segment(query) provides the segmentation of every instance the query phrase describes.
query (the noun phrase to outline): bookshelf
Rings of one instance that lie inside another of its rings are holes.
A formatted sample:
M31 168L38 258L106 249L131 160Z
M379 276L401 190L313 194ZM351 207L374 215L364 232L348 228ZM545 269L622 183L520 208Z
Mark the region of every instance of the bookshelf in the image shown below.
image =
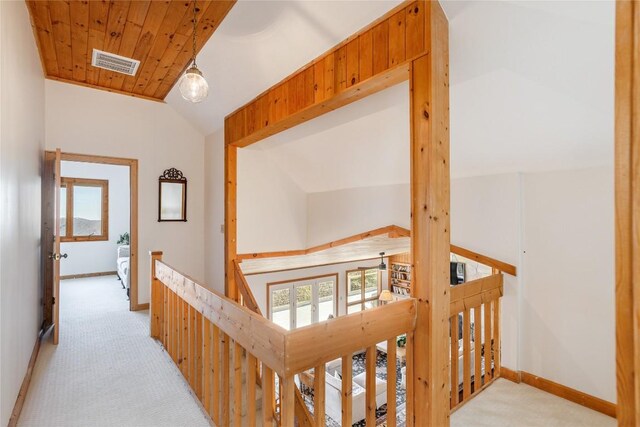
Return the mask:
M393 294L403 296L409 296L411 293L411 283L412 277L411 272L410 255L408 254L400 254L389 257L389 264L388 285L389 289Z

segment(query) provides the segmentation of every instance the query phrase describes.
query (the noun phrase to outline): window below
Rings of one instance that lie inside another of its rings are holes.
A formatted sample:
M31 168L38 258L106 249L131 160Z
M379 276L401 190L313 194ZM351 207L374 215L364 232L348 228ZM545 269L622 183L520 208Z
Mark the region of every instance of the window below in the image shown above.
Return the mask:
M378 299L381 287L381 277L379 269L376 267L368 269L363 269L347 271L347 314L358 312L370 308L378 306Z
M268 311L270 320L287 330L290 330L322 321L337 315L337 273L332 275L322 276L277 283L268 284Z
M62 242L95 241L108 241L108 180L104 180L63 177L61 181L60 198L60 236Z

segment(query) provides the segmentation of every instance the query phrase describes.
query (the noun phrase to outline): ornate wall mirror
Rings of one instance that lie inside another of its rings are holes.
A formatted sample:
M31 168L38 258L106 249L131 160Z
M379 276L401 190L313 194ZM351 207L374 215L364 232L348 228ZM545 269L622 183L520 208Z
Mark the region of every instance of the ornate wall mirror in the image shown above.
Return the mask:
M163 175L159 176L159 203L158 222L169 221L187 221L187 181L182 172L174 168L171 168L164 171Z

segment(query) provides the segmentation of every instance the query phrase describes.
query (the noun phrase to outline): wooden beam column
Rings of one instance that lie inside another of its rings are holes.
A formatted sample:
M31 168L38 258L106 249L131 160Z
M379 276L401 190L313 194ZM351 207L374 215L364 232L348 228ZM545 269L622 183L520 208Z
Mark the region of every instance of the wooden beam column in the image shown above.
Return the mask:
M635 1L618 1L616 13L615 154L616 253L616 354L617 376L617 410L618 426L640 426L640 158L640 4Z
M237 301L239 297L237 285L235 280L234 263L237 256L237 152L238 148L229 144L231 136L225 121L225 225L225 295Z
M425 32L427 53L412 61L410 75L411 181L411 245L413 280L412 296L417 299L417 321L412 348L413 352L414 370L408 381L413 381L414 419L408 421L409 425L422 426L449 426L449 308L450 304L449 265L450 235L449 110L448 41L448 21L438 2L427 2Z

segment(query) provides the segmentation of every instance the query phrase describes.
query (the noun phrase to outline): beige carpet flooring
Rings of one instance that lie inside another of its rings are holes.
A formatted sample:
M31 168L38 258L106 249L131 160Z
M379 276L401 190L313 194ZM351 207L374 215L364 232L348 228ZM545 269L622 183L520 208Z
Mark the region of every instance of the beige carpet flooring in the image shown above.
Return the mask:
M524 384L517 384L504 379L499 379L473 399L451 415L451 427L514 427L605 427L617 425L615 419Z
M97 427L108 426L131 427L162 426L209 427L208 421L173 362L162 349L148 334L148 312L129 312L126 295L115 276L102 277L62 281L61 289L61 328L59 346L53 346L50 335L44 339L18 426L33 427Z

